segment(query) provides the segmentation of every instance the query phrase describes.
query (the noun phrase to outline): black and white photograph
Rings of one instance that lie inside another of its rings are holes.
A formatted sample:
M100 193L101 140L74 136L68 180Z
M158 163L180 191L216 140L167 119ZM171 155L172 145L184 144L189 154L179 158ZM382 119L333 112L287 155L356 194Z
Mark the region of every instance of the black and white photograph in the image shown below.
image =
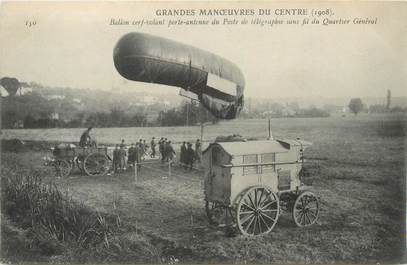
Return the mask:
M400 264L407 263L406 250L407 17L407 3L400 1L152 1L0 1L1 209L0 264Z

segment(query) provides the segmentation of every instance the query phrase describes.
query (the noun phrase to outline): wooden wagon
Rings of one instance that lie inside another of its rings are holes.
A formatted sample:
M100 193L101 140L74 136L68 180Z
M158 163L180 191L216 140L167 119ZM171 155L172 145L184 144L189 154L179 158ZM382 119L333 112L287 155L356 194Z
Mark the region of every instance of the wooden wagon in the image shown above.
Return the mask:
M52 147L53 160L52 164L55 170L56 175L60 177L65 177L70 175L71 171L76 167L83 173L85 173L90 176L103 176L108 172L109 168L109 161L110 159L107 153L107 147L77 147L73 145L59 145L53 148Z
M312 144L301 140L263 140L259 141L237 142L221 142L213 143L203 152L204 174L206 211L210 224L221 226L236 226L243 235L257 235L269 233L274 227L283 209L291 211L296 225L301 227L313 225L317 220L319 212L319 204L317 196L311 191L309 186L303 185L301 177L301 172L303 164L303 150Z

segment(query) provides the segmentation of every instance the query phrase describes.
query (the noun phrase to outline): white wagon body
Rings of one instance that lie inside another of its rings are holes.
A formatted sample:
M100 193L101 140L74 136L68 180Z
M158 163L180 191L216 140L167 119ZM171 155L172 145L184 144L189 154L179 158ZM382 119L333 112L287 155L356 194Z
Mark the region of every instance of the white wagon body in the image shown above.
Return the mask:
M269 195L270 204L275 196L278 204L283 194L292 194L292 196L284 196L283 198L297 199L305 187L301 182L300 173L303 163L303 151L312 143L301 140L261 140L257 141L237 142L216 142L211 144L204 150L202 158L205 170L204 175L205 195L208 217L214 221L214 210L225 209L229 212L229 219L236 219L239 226L239 211L242 212L241 204L245 205L253 203L260 209L254 214L259 216L258 221L268 228L263 230L269 232L270 228L263 219L277 219L279 214L279 208L265 210L268 205L261 201ZM245 234L262 234L261 227L244 231L240 230ZM263 211L278 211L277 216L260 216ZM307 219L312 217L302 217L307 225L314 223ZM248 212L255 208L247 206ZM264 209L260 207L261 202L266 205L261 205ZM269 226L274 226L274 222Z

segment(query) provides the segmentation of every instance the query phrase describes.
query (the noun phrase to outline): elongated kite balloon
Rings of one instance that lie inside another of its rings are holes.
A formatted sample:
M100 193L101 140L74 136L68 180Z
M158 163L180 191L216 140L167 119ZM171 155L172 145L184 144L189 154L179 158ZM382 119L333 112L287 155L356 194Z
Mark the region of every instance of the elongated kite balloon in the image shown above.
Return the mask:
M213 114L218 118L227 119L234 119L243 107L243 94L245 83L244 77L239 68L233 63L219 56L203 50L171 40L143 33L128 33L119 40L114 49L114 63L117 70L124 78L135 81L154 83L172 86L179 87L196 94L200 102Z

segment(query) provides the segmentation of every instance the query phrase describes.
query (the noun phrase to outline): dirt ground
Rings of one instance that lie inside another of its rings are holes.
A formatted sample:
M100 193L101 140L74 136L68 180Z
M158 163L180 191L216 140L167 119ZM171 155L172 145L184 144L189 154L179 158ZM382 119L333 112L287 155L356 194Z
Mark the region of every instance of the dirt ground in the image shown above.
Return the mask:
M241 235L227 236L223 230L209 225L205 212L202 172L196 170L187 171L179 167L174 167L169 177L166 164L154 163L142 168L135 183L134 172L130 170L119 174L101 177L82 176L77 170L68 178L55 180L58 186L65 190L77 200L82 202L98 211L118 214L129 227L129 236L135 233L145 235L160 252L173 257L171 263L345 263L392 263L405 261L405 220L405 181L404 132L392 136L391 129L400 130L399 124L380 120L370 123L370 135L366 134L366 124L358 126L350 122L347 128L331 128L322 134L335 132L342 137L333 138L331 134L325 137L313 136L323 140L308 152L309 162L307 166L313 170L313 190L319 195L321 203L321 211L318 223L308 228L299 228L295 226L290 213L283 213L273 231L268 235L257 237L246 237ZM19 155L26 165L46 171L46 168L38 166L38 162L45 153L30 151ZM350 139L340 133L345 132L354 136Z

